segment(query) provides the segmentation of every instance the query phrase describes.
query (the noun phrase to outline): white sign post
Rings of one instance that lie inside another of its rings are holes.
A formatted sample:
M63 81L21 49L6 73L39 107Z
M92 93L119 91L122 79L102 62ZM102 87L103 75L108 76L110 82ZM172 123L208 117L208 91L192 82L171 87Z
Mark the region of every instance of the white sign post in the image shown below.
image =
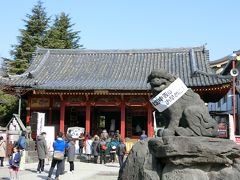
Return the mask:
M53 143L55 139L55 127L53 126L44 126L42 130L42 132L46 132L46 139L45 137L48 149L48 151L51 151L49 152L53 151Z
M186 86L180 78L177 78L174 82L169 85L169 87L168 87L161 92L156 96L151 99L150 100L150 101L155 108L160 112L162 112L169 107L175 102L183 95L187 92L188 88Z
M41 134L41 132L44 132L42 130L45 125L45 113L38 113L37 118L37 136Z

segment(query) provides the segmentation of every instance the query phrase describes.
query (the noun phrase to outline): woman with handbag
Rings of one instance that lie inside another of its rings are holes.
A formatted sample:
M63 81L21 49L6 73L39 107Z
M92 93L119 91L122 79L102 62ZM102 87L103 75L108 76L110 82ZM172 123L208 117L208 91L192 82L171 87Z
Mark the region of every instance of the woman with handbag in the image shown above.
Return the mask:
M44 171L45 160L46 156L47 158L48 152L47 146L45 138L46 136L46 132L42 132L37 138L36 142L37 152L39 161L37 169L37 173L40 173Z
M100 150L100 146L99 137L98 135L94 135L94 140L92 144L92 153L94 157L94 163L97 163L98 158Z
M54 149L52 162L51 165L48 176L48 180L52 179L51 178L51 176L56 165L57 165L57 169L55 179L58 180L59 180L59 177L62 166L63 161L64 157L65 149L67 148L68 144L64 141L63 137L63 133L61 132L60 131L57 135L57 139L53 142L53 149Z
M6 144L2 136L0 136L0 166L3 167L3 162L6 155Z

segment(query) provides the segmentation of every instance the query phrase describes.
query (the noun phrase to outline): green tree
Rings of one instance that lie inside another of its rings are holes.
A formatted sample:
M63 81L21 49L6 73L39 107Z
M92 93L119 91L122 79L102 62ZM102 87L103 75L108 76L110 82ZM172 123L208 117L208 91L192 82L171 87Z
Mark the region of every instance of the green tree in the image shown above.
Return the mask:
M1 99L0 104L0 124L1 126L5 126L7 122L11 119L13 113L17 113L18 104L17 102L18 98L12 95L6 94L2 91L0 89L0 101Z
M51 48L56 49L54 48L61 49L76 49L81 47L83 46L79 44L80 37L79 35L80 31L73 31L72 28L74 25L75 24L71 24L71 18L63 12L59 14L61 15L56 16L53 25L47 33L47 37L45 38L44 47Z
M7 71L8 71L8 74L20 74L24 73L29 66L29 64L27 60L23 59L24 60L20 59L15 59L17 60L10 60L6 61L6 62L8 66L9 67Z
M32 14L27 14L26 16L27 20L23 20L25 23L25 29L20 29L20 33L21 35L17 37L18 41L18 45L13 45L13 49L11 52L14 58L15 62L14 61L10 63L10 69L13 68L13 70L9 70L10 72L19 74L20 73L21 73L27 68L29 63L32 58L32 55L34 51L35 51L37 46L42 47L43 47L44 38L46 37L46 34L48 26L49 19L41 1L38 1L37 5L34 6L32 10ZM14 68L18 68L22 70L17 70Z

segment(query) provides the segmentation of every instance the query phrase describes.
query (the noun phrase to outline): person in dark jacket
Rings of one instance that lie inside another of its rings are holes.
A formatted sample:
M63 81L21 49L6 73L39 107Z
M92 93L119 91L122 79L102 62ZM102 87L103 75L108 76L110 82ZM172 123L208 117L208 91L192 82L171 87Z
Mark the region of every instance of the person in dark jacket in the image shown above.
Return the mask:
M126 146L123 141L121 138L120 143L117 147L117 153L119 161L120 167L121 168L123 164L124 154L125 156L126 150Z
M48 175L48 180L51 180L51 176L56 165L57 165L57 169L55 179L58 180L59 180L60 170L61 172L62 166L62 165L64 157L65 149L69 147L63 138L63 134L62 132L58 132L57 138L53 143L54 154L53 157L50 169Z
M92 153L94 157L94 163L97 163L98 158L100 150L100 147L99 136L95 135L94 138L94 140L92 144L93 152Z
M27 144L26 133L24 130L21 134L21 135L18 140L16 146L18 146L20 150L21 158L21 160L19 168L20 170L24 170L25 168L25 163L27 146L28 146Z
M110 142L108 147L110 151L109 150L110 154L110 162L114 163L116 158L115 155L116 157L116 149L119 143L118 139L114 136L111 140L111 142Z
M65 149L64 156L64 160L63 158L62 164L60 170L60 175L61 175L65 174L66 170L65 172L65 164L67 157L67 149ZM69 142L68 138L71 136L67 135L68 136L63 138L65 142L66 145L67 143L67 146Z
M73 172L74 170L74 166L75 152L76 148L75 150L75 143L73 139L71 138L69 138L67 153L68 163L69 161L70 167L70 172Z
M21 159L20 148L18 146L14 146L16 147L13 147L13 152L9 160L9 163L10 167L9 166L10 178L13 179L18 179L18 173Z
M120 144L120 140L122 139L121 136L121 135L119 131L120 130L116 130L115 135L115 137L118 141Z
M103 137L100 141L100 163L101 165L103 161L105 165L106 163L106 159L107 145L105 137Z
M45 137L46 137L46 133L44 132L42 132L37 138L36 144L37 146L37 152L39 161L37 169L37 173L42 173L40 172L44 171L45 158L47 157L48 151L46 142Z
M85 138L83 133L81 133L81 135L79 137L79 155L81 156L83 152L84 142L84 140Z

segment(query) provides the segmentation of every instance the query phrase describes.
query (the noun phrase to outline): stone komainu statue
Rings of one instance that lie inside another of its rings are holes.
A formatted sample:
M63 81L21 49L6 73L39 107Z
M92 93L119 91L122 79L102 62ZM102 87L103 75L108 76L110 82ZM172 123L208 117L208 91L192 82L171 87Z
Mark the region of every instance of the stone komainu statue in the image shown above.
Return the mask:
M186 93L179 99L168 108L162 112L163 116L167 119L167 126L163 132L163 136L200 136L217 137L217 123L209 114L208 110L203 101L197 93L195 93L189 88ZM160 69L158 70L153 70L148 77L148 83L150 83L152 92L153 92L154 96L162 91L166 88L173 82L175 81L177 77L170 74L164 70Z

